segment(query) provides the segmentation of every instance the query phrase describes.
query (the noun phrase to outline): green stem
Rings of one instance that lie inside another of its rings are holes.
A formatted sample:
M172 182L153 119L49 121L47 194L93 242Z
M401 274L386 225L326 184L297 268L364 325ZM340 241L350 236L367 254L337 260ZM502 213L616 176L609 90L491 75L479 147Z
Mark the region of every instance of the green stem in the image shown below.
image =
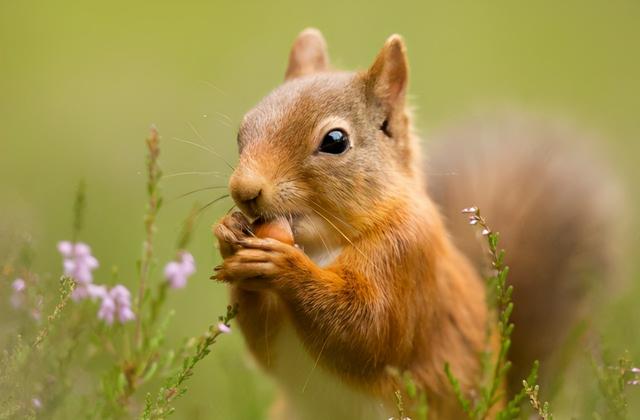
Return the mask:
M139 285L137 301L137 309L135 337L135 341L137 348L141 348L144 340L143 337L142 308L144 301L146 284L149 274L153 253L153 239L155 231L155 222L161 203L161 199L158 193L158 186L161 176L161 172L158 165L159 147L159 136L155 127L152 127L149 136L146 140L148 150L147 165L147 177L148 203L147 212L144 219L145 231L146 236L143 246L143 252L140 264Z

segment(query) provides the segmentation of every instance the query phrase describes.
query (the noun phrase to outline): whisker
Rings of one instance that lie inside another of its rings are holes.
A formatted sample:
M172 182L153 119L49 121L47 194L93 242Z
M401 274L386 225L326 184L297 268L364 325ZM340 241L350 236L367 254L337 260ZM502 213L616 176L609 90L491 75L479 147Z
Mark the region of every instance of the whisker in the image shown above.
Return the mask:
M319 352L314 364L305 381L301 390L302 393L304 394L306 390L308 384L310 380L313 373L316 369L322 354L329 339L329 337L327 337L324 342Z
M333 217L336 221L341 223L345 226L359 233L361 232L357 229L350 223L340 218L334 214L330 213L327 213L327 216ZM314 206L319 210L323 210L323 207L319 204L313 201L314 200L309 200L308 203Z
M217 118L216 121L223 126L230 129L233 129L233 126L225 120L221 118Z
M199 215L206 209L212 205L226 198L230 197L230 195L229 194L225 194L209 202L203 206L198 210L196 214Z
M202 143L206 145L208 143L193 124L191 122L187 122L188 125L197 137ZM233 169L233 166L228 162L222 156L216 152L209 146L210 150L211 150L230 167Z
M225 114L220 112L214 111L215 114L221 117L226 120L229 124L233 124L233 120L229 116Z
M269 316L270 312L267 308L265 316L264 337L265 343L265 349L267 365L268 368L271 367L271 361L269 343Z
M341 223L345 226L350 228L358 232L358 228L357 230L353 225L337 216L333 214L330 213L327 215L332 217L337 221ZM308 199L307 200L310 204L315 205L317 209L322 209L322 206L312 200Z
M215 155L215 152L207 147L195 142L175 137L172 137L173 140L191 145L213 154Z
M234 126L234 124L231 118L227 115L223 113L216 111L213 112L216 118L216 122L228 128L233 130Z
M219 93L223 95L228 97L229 96L227 92L217 86L211 82L207 80L200 80L200 82L211 88L215 90Z
M350 238L348 238L346 234L342 231L332 222L320 212L313 208L310 209L312 210L326 221L351 245L355 249L364 257L368 259L367 255L363 252L352 242Z
M207 143L204 139L203 137L196 128L191 122L187 122L187 124L194 133L198 138L200 141L206 144Z
M303 215L307 218L307 219L314 230L318 236L326 250L327 254L330 254L329 248L326 243L321 233L311 218L306 214Z
M328 255L330 252L329 248L321 232L316 225L312 219L306 214L302 212L302 214L308 221L310 225L316 233L321 241ZM305 197L296 191L294 190L291 194L302 201L311 202L311 200Z
M228 197L229 197L229 193L224 195L220 196L203 206L196 210L195 209L193 214L195 219L194 226L194 232L199 226L203 219L202 215L204 210L215 203ZM198 205L197 201L194 205L196 208Z
M179 176L192 175L213 175L217 177L225 179L229 177L229 175L218 171L186 171L184 172L180 172L172 173L167 175L163 175L163 179L171 178Z
M208 147L192 141L179 138L175 137L171 138L175 141L181 142L187 144L189 144L202 150L206 151L210 153L224 162L231 170L235 170L235 168L223 157L218 153Z
M292 195L296 196L296 197L312 206L309 208L322 218L333 227L334 230L338 233L355 249L364 257L368 260L368 256L358 247L354 244L352 240L340 229L330 220L323 214L318 210L322 207L316 203L312 200L299 194L293 193ZM359 231L352 226L352 225L340 219L334 215L330 215L340 221L344 224L350 227L357 232ZM317 207L318 209L313 208Z
M196 128L191 122L187 122L188 125L198 138L203 144L207 144L207 142L204 138ZM217 156L227 164L230 168L234 169L232 165L227 161L221 155L214 151L216 155Z
M210 190L223 188L227 188L227 186L207 186L209 187L205 187L190 191L186 193L180 195L176 197L171 200L172 201L188 196L195 193Z

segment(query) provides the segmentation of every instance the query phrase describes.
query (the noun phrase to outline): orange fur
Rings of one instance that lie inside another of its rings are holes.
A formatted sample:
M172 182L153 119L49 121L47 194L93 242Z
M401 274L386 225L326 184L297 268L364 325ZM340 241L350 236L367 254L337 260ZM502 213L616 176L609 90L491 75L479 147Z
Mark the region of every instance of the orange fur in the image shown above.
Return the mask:
M240 210L222 219L215 228L224 260L215 277L231 284L232 300L239 303L238 320L249 348L264 369L274 375L284 394L277 410L285 418L368 418L371 412L393 415L393 392L401 387L390 368L409 372L428 395L430 419L460 418L459 406L443 371L447 361L466 393L478 382L480 352L484 350L488 318L484 286L474 267L450 240L439 211L426 192L418 140L412 133L410 117L405 105L408 70L404 44L398 35L391 36L368 71L353 73L329 71L325 43L318 31L306 30L293 45L285 83L270 94L243 118L238 137L240 160L230 182L230 191ZM252 238L249 233L250 220L288 217L298 246L293 246L270 239ZM317 151L327 131L338 128L349 134L351 148L338 156ZM334 400L319 407L327 413L314 413L316 401L330 395L332 386L355 401L351 411ZM314 372L324 380L335 381L312 396L304 395L307 386L315 386ZM299 342L303 354L289 352ZM294 341L284 341L293 329Z
M404 99L408 77L404 45L399 36L390 37L368 73L332 73L316 63L327 63L324 41L311 39L319 33L305 31L292 51L286 83L266 98L245 117L239 133L240 161L230 183L231 192L241 210L249 217L291 216L297 243L306 251L268 239L255 239L247 236L248 219L242 227L242 216L235 214L222 220L216 228L225 259L216 276L232 285L232 299L240 304L239 322L252 353L267 371L274 371L275 363L285 363L271 346L285 322L291 323L305 350L320 367L351 387L380 400L388 411L399 383L388 367L410 372L429 395L432 418L450 418L460 412L444 373L444 362L448 362L466 390L473 386L479 372L478 353L483 349L487 318L483 286L475 271L449 240L437 210L426 194L422 179L417 138L413 138ZM340 157L315 153L319 140L334 124L348 131L354 148ZM322 247L341 250L327 266L321 267L307 254L324 253ZM302 43L317 51L300 51ZM311 56L313 63L299 62Z

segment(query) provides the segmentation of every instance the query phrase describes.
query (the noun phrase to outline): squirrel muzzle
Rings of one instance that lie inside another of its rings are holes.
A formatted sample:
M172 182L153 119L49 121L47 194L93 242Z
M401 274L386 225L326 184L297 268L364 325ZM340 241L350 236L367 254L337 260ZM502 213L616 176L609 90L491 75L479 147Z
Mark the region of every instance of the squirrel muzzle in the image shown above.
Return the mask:
M270 188L267 181L262 175L251 170L247 170L240 165L234 172L230 179L229 186L229 190L232 197L236 204L244 214L251 218L257 218L263 213L268 201Z

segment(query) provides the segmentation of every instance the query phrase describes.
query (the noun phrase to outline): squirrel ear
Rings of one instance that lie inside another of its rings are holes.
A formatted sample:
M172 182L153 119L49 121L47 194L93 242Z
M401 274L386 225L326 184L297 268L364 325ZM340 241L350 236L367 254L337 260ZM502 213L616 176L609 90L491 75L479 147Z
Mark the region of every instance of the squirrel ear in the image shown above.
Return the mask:
M404 41L400 35L394 34L388 38L366 75L367 87L367 91L373 96L382 100L391 106L401 103L403 101L408 81L408 63Z
M314 28L307 28L300 33L294 42L290 54L288 67L285 74L285 80L289 80L298 77L314 73L328 70L329 64L329 59L325 40L320 31Z

